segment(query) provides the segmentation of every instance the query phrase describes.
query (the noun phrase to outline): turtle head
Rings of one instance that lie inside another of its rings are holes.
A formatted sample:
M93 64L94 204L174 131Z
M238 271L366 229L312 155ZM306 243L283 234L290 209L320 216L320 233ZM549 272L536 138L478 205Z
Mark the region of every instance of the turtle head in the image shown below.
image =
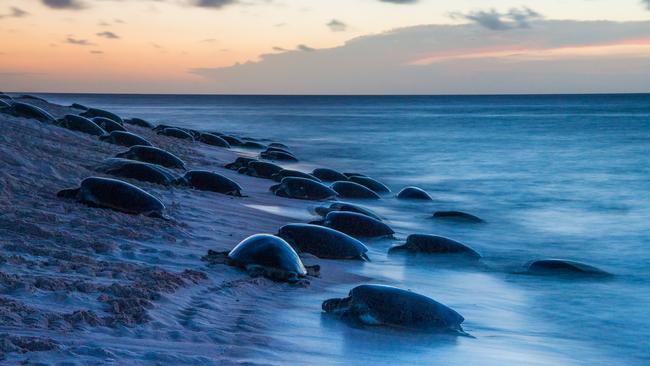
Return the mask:
M57 197L64 198L72 199L77 198L78 194L80 190L79 188L74 188L76 189L66 189L62 190L57 193Z
M341 315L346 313L349 311L351 303L351 297L347 297L345 298L334 298L326 300L322 303L322 310L328 313L332 313L337 315Z

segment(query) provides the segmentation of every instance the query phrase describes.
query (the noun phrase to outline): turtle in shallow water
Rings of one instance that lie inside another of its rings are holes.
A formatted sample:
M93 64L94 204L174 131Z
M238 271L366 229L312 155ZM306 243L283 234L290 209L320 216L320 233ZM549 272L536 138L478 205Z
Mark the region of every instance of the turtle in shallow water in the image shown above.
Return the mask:
M285 161L293 162L297 162L299 160L295 156L290 153L277 151L266 151L259 154L262 159L270 160Z
M291 177L295 177L309 179L320 183L322 181L321 180L315 177L310 174L294 170L284 169L279 172L273 175L272 178L274 181L281 182L283 178Z
M390 237L395 233L387 224L363 214L353 212L335 211L327 214L324 220L316 221L311 223L326 226L342 232L357 238Z
M370 217L379 221L382 221L382 218L377 214L369 209L365 207L349 203L343 202L334 202L328 207L321 206L315 208L315 212L319 215L323 217L327 216L328 213L336 211L342 211L359 213Z
M528 262L525 267L525 273L533 275L545 275L550 276L554 275L561 276L580 276L584 277L595 276L599 276L603 277L607 276L611 276L611 274L593 266L583 263L575 261L562 259L541 259Z
M29 119L35 119L41 122L46 123L56 124L56 119L49 113L41 108L27 103L19 102L15 101L11 103L9 107L0 108L0 112L12 115L16 117L28 118Z
M471 214L459 211L438 211L433 214L433 218L447 220L462 221L472 223L485 223L485 221L478 217Z
M82 181L79 188L69 189L65 189L58 192L57 196L63 198L74 199L89 206L94 207L106 208L121 212L132 214L140 214L157 218L164 218L163 213L165 207L163 203L152 195L133 185L119 180L99 177L89 177Z
M377 193L390 193L391 191L387 186L380 182L372 178L365 176L353 175L348 177L349 181L360 184L368 188Z
M283 149L288 151L289 149L290 148L286 145L282 143L274 142L273 142L268 145L270 147Z
M210 250L202 259L210 263L224 263L243 268L253 277L263 276L274 280L295 283L308 275L319 276L320 266L305 266L296 252L286 241L279 237L267 234L255 234L243 240L229 252L218 252Z
M173 168L185 170L184 162L179 158L171 153L156 147L151 146L135 145L136 146L131 146L129 150L116 155L116 157L141 161L158 165L169 168Z
M270 187L271 192L280 197L309 200L322 200L334 198L336 197L337 193L327 186L319 182L309 179L297 177L287 177L282 179L281 183Z
M233 136L227 135L221 135L220 137L226 141L232 146L240 146L244 144L245 143L241 140Z
M348 181L337 181L332 184L331 188L338 193L338 195L344 198L369 199L379 199L381 198L377 193L366 187L360 184L354 182Z
M186 185L194 189L219 193L235 196L242 197L241 190L242 190L241 186L232 180L224 176L214 172L199 170L194 170L186 173L183 177L178 180L178 184Z
M397 198L407 200L424 200L431 201L433 200L427 192L420 188L411 186L412 187L405 187L398 193Z
M306 224L289 224L280 228L277 235L282 238L294 248L297 252L306 252L320 258L333 259L350 259L369 260L367 254L368 248L358 240L336 230L322 226Z
M434 235L417 234L413 234L408 236L405 244L393 247L389 249L389 252L399 252L403 251L411 253L440 254L454 254L463 255L472 258L477 259L481 258L480 254L468 246L448 238Z
M352 289L346 298L335 298L324 301L322 305L323 311L343 317L348 317L365 325L378 326L391 326L410 329L433 331L448 331L463 335L467 335L463 330L461 325L464 321L464 317L452 309L424 295L390 286L380 285L361 285Z

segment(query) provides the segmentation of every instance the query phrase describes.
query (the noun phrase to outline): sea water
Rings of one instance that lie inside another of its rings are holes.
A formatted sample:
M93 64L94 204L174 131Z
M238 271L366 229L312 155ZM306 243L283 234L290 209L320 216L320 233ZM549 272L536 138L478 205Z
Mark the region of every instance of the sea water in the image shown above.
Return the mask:
M466 319L463 327L473 338L423 334L396 329L359 327L321 313L320 304L325 298L345 296L353 284L333 285L316 294L278 285L271 300L267 298L241 311L261 315L262 323L247 324L244 318L230 337L210 326L226 315L215 309L203 313L195 341L190 337L143 342L143 351L117 354L117 359L159 362L206 363L229 352L227 341L244 345L227 357L233 362L278 364L292 362L319 364L524 365L649 365L650 359L650 95L453 96L216 96L43 94L48 100L65 104L76 102L159 123L280 141L289 145L302 162L290 166L308 171L316 167L330 167L342 171L363 173L385 182L395 193L404 186L415 185L427 190L435 200L429 203L398 201L391 196L363 204L381 214L395 230L397 239L367 241L372 262L348 264L346 270L359 275L359 283L374 282L388 284L425 294L459 311ZM484 258L477 264L437 261L424 258L387 255L387 249L414 232L447 236L475 248ZM607 281L518 275L525 262L539 258L564 258L584 262L615 274ZM479 216L488 223L480 225L446 222L431 218L436 210L460 210ZM196 354L196 358L160 356L162 351Z

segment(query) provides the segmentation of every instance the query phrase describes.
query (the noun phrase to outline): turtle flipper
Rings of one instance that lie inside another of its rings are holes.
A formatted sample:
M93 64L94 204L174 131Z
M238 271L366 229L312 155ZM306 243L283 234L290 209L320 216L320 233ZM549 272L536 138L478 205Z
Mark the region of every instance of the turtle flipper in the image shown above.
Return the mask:
M229 260L228 255L231 252L227 251L223 252L219 252L211 250L208 250L208 251L207 255L203 256L201 260L209 263L210 264L228 264Z
M57 197L64 198L68 198L70 199L77 198L79 193L80 189L76 188L74 189L66 189L62 190L57 193Z
M256 265L247 265L245 268L247 272L250 276L254 278L266 276L267 272L262 266Z

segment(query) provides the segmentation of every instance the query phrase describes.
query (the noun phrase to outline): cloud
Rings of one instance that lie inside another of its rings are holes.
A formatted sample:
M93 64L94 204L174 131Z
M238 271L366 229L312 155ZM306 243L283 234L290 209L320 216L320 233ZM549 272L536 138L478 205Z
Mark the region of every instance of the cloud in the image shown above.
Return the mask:
M388 3L401 4L413 4L418 2L420 0L379 0L379 1Z
M482 25L472 23L460 25L429 25L403 28L379 34L355 38L338 47L321 49L316 52L302 52L300 48L285 52L262 55L260 61L225 67L193 69L189 72L202 76L212 85L210 92L225 93L328 94L458 94L610 92L650 92L650 74L646 65L650 59L650 22L568 21L541 20L525 32L502 32L497 34L485 31Z
M83 8L86 6L78 0L41 0L43 4L51 8L58 9L65 9L78 10Z
M302 44L301 44L297 46L297 50L308 52L315 51L315 49L306 45Z
M9 14L6 14L0 15L0 18L19 18L24 17L29 15L29 13L19 8L15 7L11 7L10 10L11 10Z
M65 43L82 46L89 46L94 45L93 43L85 39L77 39L70 37L68 37L65 41Z
M280 52L284 52L288 51L287 49L277 46L272 47L273 51Z
M91 50L90 53L93 54L103 54L104 52L100 50Z
M331 31L336 32L343 32L347 30L347 24L341 21L334 19L332 19L329 23L325 24L330 28Z
M506 13L497 12L494 8L486 11L476 11L468 13L452 13L451 17L455 19L462 19L469 20L491 30L505 30L519 28L530 28L529 21L543 18L540 14L531 9L526 7L520 8L512 8Z
M114 33L109 31L103 31L105 32L100 32L96 34L97 36L109 39L119 39L120 37Z
M200 7L211 8L219 9L229 5L235 4L239 2L238 0L194 0L193 4Z

